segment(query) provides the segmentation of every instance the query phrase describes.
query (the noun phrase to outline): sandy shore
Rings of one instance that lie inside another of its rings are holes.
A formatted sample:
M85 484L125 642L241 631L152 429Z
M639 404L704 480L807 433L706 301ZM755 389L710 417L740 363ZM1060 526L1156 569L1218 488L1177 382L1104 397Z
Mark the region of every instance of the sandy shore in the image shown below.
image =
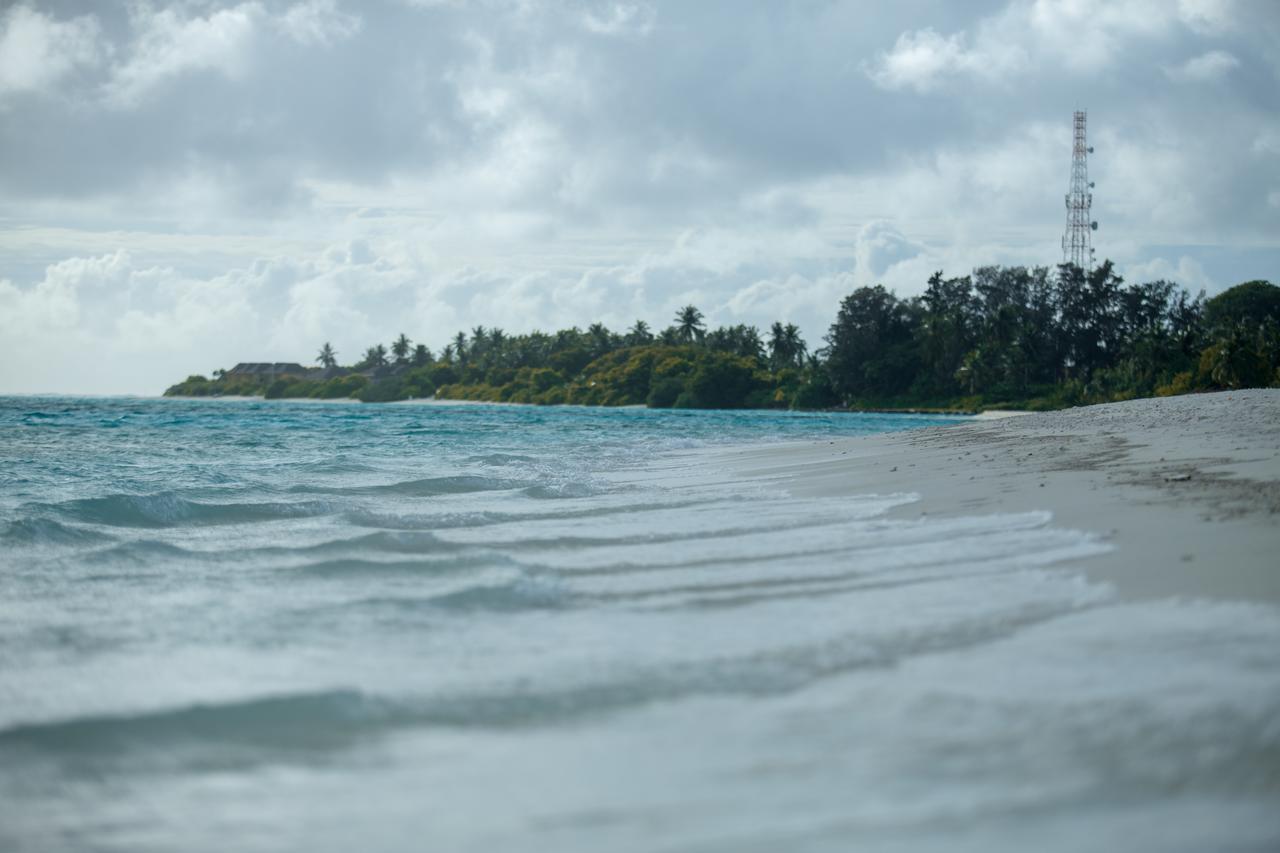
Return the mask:
M772 480L798 495L917 492L922 500L898 510L899 515L957 515L1044 509L1053 512L1056 524L1101 533L1114 546L1110 553L1078 564L1092 577L1112 583L1123 597L1138 598L1177 596L1280 602L1280 390L1250 390L1144 400L987 420L880 436L726 451L724 460L736 475Z

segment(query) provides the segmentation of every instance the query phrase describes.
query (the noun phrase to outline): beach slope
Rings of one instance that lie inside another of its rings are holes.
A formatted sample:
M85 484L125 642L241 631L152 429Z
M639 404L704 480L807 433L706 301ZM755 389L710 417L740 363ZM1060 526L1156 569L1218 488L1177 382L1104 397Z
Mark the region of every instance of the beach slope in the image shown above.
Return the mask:
M1280 602L1280 389L1257 389L1122 402L868 437L730 451L725 458L736 475L766 479L799 496L916 492L922 499L897 510L900 515L968 515L1040 509L1052 511L1056 524L1101 533L1114 548L1079 565L1093 578L1112 583L1120 595L1131 598L1188 597Z

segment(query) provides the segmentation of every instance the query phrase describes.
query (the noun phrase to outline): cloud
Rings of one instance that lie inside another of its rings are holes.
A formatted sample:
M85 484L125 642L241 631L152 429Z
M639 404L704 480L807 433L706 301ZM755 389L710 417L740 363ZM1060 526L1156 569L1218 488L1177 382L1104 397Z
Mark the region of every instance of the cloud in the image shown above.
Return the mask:
M894 265L913 258L923 253L923 245L908 238L889 222L875 221L863 226L857 237L854 255L859 276L867 284L882 276Z
M1165 74L1172 80L1179 82L1205 82L1223 78L1231 71L1240 66L1240 61L1231 53L1221 50L1213 50L1187 60L1180 65L1164 68Z
M248 74L249 44L266 13L259 2L245 2L233 7L217 10L204 17L183 17L174 7L157 11L147 6L135 7L132 23L136 34L130 55L124 63L115 67L107 88L108 99L117 106L135 106L142 97L168 80L192 72L212 72L231 79L241 79Z
M96 18L87 15L60 21L23 4L10 8L0 19L0 97L18 92L41 92L52 88L76 69L94 65L102 59L102 53L98 44L100 28Z
M625 35L643 37L652 30L656 16L655 11L647 5L635 3L616 2L597 9L589 9L582 13L581 24L587 30L598 35L613 36Z
M880 55L877 61L867 67L867 73L878 86L892 90L911 88L921 93L933 91L943 81L962 76L973 77L996 83L1025 67L1029 60L1025 52L1015 45L985 43L969 49L965 33L943 36L931 29L902 33L891 51Z
M1193 293L1202 290L1212 293L1219 289L1218 283L1208 275L1201 264L1193 258L1183 254L1175 262L1163 257L1155 257L1143 262L1122 265L1120 271L1130 283L1164 280L1176 282Z
M335 0L306 0L290 6L277 22L277 26L291 38L300 43L325 46L353 37L361 29L362 21L359 16L342 12Z
M18 24L42 35L17 41L45 59L33 62L0 52L7 87L0 94L0 311L27 319L0 330L0 348L13 362L38 341L23 328L43 328L50 346L97 353L92 377L73 359L49 361L44 389L157 391L184 371L206 371L240 359L306 359L326 339L348 357L401 331L437 348L459 327L497 324L515 332L601 321L620 329L640 318L659 328L691 300L715 323L791 321L816 340L851 287L879 282L913 296L937 268L958 275L981 263L1051 264L1059 259L1073 107L1088 105L1098 254L1128 264L1191 257L1214 282L1261 276L1280 229L1276 179L1275 19L1227 2L992 0L980 5L903 0L868 15L856 4L656 4L633 1L544 4L515 0L358 4L340 0L192 0L106 4L75 0L46 7L33 1L0 11L1 45ZM1172 78L1219 52L1240 62L1203 61L1205 73L1221 70L1232 85L1192 85ZM17 367L0 366L0 389L38 389ZM48 34L95 32L89 41Z
M1231 28L1233 5L1229 0L1181 0L1175 4L1161 0L1132 0L1123 4L1106 0L1015 0L1000 12L980 20L971 28L944 36L930 27L901 33L891 50L882 52L863 69L878 86L889 90L913 89L919 93L930 93L946 83L972 81L988 84L1008 84L1027 72L1059 73L1064 70L1079 75L1098 75L1120 61L1133 43L1169 39L1184 29L1206 34L1221 32Z

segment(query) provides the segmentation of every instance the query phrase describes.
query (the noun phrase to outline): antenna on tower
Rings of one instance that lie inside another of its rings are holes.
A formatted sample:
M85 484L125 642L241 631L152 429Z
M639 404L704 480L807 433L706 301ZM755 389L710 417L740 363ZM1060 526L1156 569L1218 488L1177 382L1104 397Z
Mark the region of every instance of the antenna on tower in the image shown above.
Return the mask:
M1091 232L1097 230L1098 222L1091 220L1092 190L1094 184L1089 181L1087 157L1094 150L1086 144L1086 111L1075 111L1073 119L1073 153L1069 191L1065 198L1067 214L1065 232L1062 239L1064 262L1076 265L1086 272L1092 269L1094 252L1091 246Z

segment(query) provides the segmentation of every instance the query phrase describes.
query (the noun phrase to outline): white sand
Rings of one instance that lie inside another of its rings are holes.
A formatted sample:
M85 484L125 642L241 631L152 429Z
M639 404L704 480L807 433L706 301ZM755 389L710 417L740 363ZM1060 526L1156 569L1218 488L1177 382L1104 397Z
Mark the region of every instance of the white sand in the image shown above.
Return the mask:
M1102 533L1116 548L1081 565L1093 577L1113 583L1121 595L1138 598L1176 596L1280 602L1280 390L1250 390L1143 400L989 420L880 436L726 451L725 460L737 475L770 479L798 495L915 492L923 499L898 511L902 514L957 515L1047 509L1054 513L1055 524Z

